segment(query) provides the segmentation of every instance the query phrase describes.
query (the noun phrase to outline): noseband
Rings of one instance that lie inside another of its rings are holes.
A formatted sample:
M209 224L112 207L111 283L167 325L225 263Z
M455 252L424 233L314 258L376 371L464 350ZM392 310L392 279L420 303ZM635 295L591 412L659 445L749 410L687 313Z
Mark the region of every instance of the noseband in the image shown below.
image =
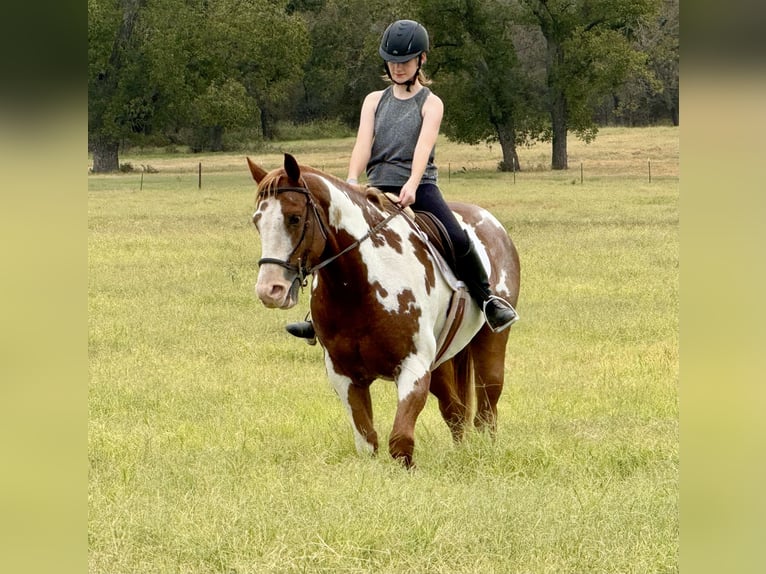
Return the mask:
M278 187L270 192L276 195L286 192L295 192L303 194L307 201L304 216L304 224L301 236L286 261L274 258L262 258L258 261L258 265L267 264L274 264L284 268L296 275L296 281L300 281L301 286L305 286L307 276L323 268L344 254L358 247L361 243L374 234L403 211L396 203L398 210L390 214L367 232L364 236L358 239L338 253L313 266L306 265L307 261L299 257L297 265L290 263L296 253L306 237L309 224L309 210L310 208L325 240L328 236L327 230L319 214L318 209L310 192L307 187ZM314 233L312 227L312 242ZM303 253L308 254L308 248Z

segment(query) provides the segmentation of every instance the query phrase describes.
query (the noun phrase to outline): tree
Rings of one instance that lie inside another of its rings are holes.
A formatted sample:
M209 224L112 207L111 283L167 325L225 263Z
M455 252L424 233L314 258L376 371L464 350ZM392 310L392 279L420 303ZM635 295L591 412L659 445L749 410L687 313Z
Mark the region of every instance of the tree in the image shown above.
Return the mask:
M250 125L259 118L264 136L270 136L281 105L289 99L293 85L301 81L303 63L308 54L308 42L305 24L299 15L286 15L286 3L267 0L89 0L89 146L94 155L94 172L118 170L118 153L120 142L152 135L173 137L184 127L195 134L193 149L221 149L223 130Z
M454 0L445 2L440 0L435 2L425 1L423 8L423 20L432 35L432 56L429 65L438 81L440 95L445 102L444 133L452 139L467 143L499 141L503 155L500 170L519 170L516 146L540 137L545 128L544 108L540 104L543 98L543 86L534 73L536 63L531 51L526 50L522 59L518 56L517 44L525 51L531 30L515 25L519 18L519 10L504 0Z
M88 40L89 74L88 90L89 104L89 145L94 155L94 172L116 171L118 167L118 150L121 137L130 126L136 113L140 116L141 110L131 110L132 94L128 86L135 80L136 61L141 57L137 47L135 30L140 10L144 4L142 0L122 0L115 2L105 2L101 0L88 0Z
M357 127L361 104L366 94L381 87L382 63L378 51L380 39L387 25L396 19L402 18L413 8L400 0L306 0L293 3L305 10L303 14L308 23L311 42L311 54L304 69L304 83L296 99L295 118L304 121L316 119L339 119L350 127Z
M571 130L587 142L595 136L597 129L592 115L599 99L610 93L626 79L646 65L646 56L633 48L629 40L638 26L656 11L658 0L519 0L528 8L530 18L539 26L546 43L547 101L551 124L552 156L551 169L567 169L567 135Z
M596 136L596 112L609 119L621 112L628 121L650 121L656 109L666 106L675 123L678 115L678 0L393 0L88 0L88 46L89 150L93 151L95 171L116 171L120 146L144 143L159 145L170 143L190 144L194 150L221 150L225 144L224 135L231 130L256 129L267 139L274 137L277 120L339 119L355 127L364 94L381 87L382 63L376 51L384 28L395 19L413 18L426 24L432 43L427 69L446 105L443 131L452 139L465 142L499 142L503 152L502 169L518 168L516 146L539 139L552 142L552 168L567 168L567 135L571 132L586 140Z
M376 50L372 52L369 39L375 21L374 4L366 0L327 0L313 10L305 13L311 40L311 53L304 70L304 79L295 110L298 118L304 120L341 118L354 127L358 118L359 109L364 96L378 85L378 67L372 68L378 58Z
M662 100L674 126L679 126L679 0L662 0L662 7L657 17L639 28L636 35L637 48L648 55L648 66L659 83Z
M229 72L240 78L248 93L255 101L260 111L260 125L264 138L271 139L275 136L275 124L303 79L303 67L310 53L310 41L305 19L298 13L287 14L288 5L285 1L255 0L244 2L237 0L225 0L233 5L229 17L221 17L221 22L229 22L221 41L228 36L233 38L229 58Z
M293 86L299 84L302 78L302 66L308 55L309 47L305 23L299 15L286 13L287 3L262 0L209 0L201 2L195 11L195 28L188 72L187 83L193 85L189 121L195 134L193 147L198 150L218 151L222 149L222 134L227 129L259 124L263 138L272 139L275 133L275 122L280 113L280 107L289 100Z

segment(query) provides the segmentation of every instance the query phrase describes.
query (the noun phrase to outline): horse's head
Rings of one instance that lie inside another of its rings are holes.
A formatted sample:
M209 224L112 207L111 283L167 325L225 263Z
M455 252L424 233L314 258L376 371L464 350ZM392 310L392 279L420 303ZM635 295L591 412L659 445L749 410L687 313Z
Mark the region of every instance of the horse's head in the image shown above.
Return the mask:
M301 169L293 156L286 154L283 167L267 172L247 158L248 165L254 180L259 184L253 221L261 237L262 254L255 292L266 307L289 309L298 302L298 289L304 284L312 264L322 253L326 240L323 224L308 180L301 173ZM309 178L314 186L319 185L315 178Z

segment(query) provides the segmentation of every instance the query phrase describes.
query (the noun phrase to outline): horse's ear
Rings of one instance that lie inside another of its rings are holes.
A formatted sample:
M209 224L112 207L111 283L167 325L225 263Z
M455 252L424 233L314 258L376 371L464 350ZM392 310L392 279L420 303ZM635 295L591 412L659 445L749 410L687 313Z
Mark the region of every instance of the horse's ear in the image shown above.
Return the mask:
M296 159L291 155L285 152L284 157L284 168L287 175L289 179L296 183L298 183L300 179L300 169Z
M251 161L249 157L246 157L249 168L253 178L257 183L260 183L262 179L266 176L267 172L257 165Z

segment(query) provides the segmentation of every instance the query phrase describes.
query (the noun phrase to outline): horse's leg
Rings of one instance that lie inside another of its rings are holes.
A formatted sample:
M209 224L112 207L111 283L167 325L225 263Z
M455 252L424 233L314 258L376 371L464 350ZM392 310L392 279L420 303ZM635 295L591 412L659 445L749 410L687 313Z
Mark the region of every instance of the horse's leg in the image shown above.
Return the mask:
M474 419L474 425L480 430L488 430L494 437L497 427L497 404L503 389L504 379L504 364L506 345L509 333L508 329L498 333L494 333L485 325L470 343L474 367L476 402L476 413Z
M373 425L372 404L369 389L369 384L354 384L350 378L335 372L329 360L327 360L327 372L334 389L344 406L349 417L354 435L356 449L359 454L373 454L377 452L378 446L378 437Z
M413 466L412 458L414 449L414 437L415 423L425 404L429 391L431 375L427 368L417 368L413 369L411 361L406 361L402 366L401 373L396 381L398 398L398 404L393 426L389 441L389 452L393 458L400 461L408 468Z
M347 393L347 400L349 407L350 417L354 431L356 448L359 453L370 453L375 454L378 449L378 437L373 424L373 415L371 398L369 388L369 384L359 385L353 383L348 386Z
M458 442L463 438L466 422L468 418L468 407L467 395L459 393L455 364L454 359L445 362L432 372L430 387L431 392L437 397L441 414L451 432L453 441Z

